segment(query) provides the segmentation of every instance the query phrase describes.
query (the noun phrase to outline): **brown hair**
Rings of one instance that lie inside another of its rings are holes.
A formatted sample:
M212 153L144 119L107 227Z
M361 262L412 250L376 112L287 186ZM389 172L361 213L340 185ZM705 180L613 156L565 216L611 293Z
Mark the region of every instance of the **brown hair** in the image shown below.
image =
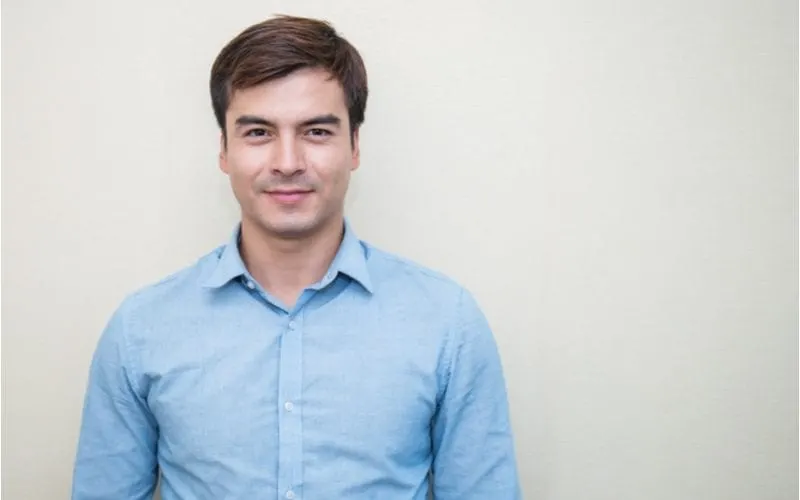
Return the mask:
M218 125L225 135L225 116L233 92L283 77L301 68L316 67L328 71L343 87L349 117L351 137L363 122L368 92L366 71L362 58L354 47L337 33L329 23L314 19L281 15L248 27L223 48L213 63L210 79L210 90L213 108Z

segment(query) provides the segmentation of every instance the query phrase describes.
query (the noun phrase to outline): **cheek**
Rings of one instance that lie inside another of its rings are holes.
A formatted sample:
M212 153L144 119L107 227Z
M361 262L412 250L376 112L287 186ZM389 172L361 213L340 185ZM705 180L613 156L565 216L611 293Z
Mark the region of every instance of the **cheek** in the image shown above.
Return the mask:
M352 158L342 154L336 155L327 155L311 163L318 166L314 169L314 173L326 190L336 192L338 192L345 188L349 180L352 164Z
M248 148L247 150L239 151L230 155L228 160L230 175L234 181L240 184L251 182L264 170L264 155L259 155L255 148Z
M315 174L324 194L324 198L334 200L342 196L342 194L346 189L348 183L347 170L340 168L317 170Z

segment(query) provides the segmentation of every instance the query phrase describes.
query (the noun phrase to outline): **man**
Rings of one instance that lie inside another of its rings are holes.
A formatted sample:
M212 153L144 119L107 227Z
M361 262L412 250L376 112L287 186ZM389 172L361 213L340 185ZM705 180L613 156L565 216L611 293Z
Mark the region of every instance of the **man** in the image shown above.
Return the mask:
M520 497L502 368L490 328L472 296L448 278L360 242L342 211L351 172L359 166L359 135L367 100L367 77L360 54L325 22L295 17L278 17L250 27L224 47L212 67L210 85L213 108L221 130L219 163L241 208L241 219L229 242L178 273L127 297L110 319L93 356L75 467L72 496L74 500L151 498L159 475L163 500L287 498L291 499L424 499L430 487L436 499L515 499Z

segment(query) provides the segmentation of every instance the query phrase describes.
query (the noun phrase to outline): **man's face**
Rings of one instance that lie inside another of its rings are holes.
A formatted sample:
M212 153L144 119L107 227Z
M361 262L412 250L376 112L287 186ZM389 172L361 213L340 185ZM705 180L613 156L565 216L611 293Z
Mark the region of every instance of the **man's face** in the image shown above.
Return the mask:
M296 238L311 235L328 224L336 222L342 213L351 171L355 170L359 163L358 134L351 143L348 114L342 86L321 69L300 69L283 78L233 93L226 116L227 146L223 138L219 167L229 176L234 193L242 209L243 224L251 224L277 237Z

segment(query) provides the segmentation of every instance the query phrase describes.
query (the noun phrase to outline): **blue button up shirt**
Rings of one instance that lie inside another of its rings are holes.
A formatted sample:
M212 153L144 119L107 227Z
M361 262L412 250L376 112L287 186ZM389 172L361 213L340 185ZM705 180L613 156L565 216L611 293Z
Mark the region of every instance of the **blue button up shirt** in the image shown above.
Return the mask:
M238 252L238 227L229 243L168 278L128 296L112 316L99 341L91 365L73 479L72 499L151 499L159 474L163 500L278 499L425 499L430 486L437 500L503 500L520 498L504 378L493 334L473 297L450 279L361 242L346 222L343 240L327 275L305 290L291 309L270 296L248 273Z

